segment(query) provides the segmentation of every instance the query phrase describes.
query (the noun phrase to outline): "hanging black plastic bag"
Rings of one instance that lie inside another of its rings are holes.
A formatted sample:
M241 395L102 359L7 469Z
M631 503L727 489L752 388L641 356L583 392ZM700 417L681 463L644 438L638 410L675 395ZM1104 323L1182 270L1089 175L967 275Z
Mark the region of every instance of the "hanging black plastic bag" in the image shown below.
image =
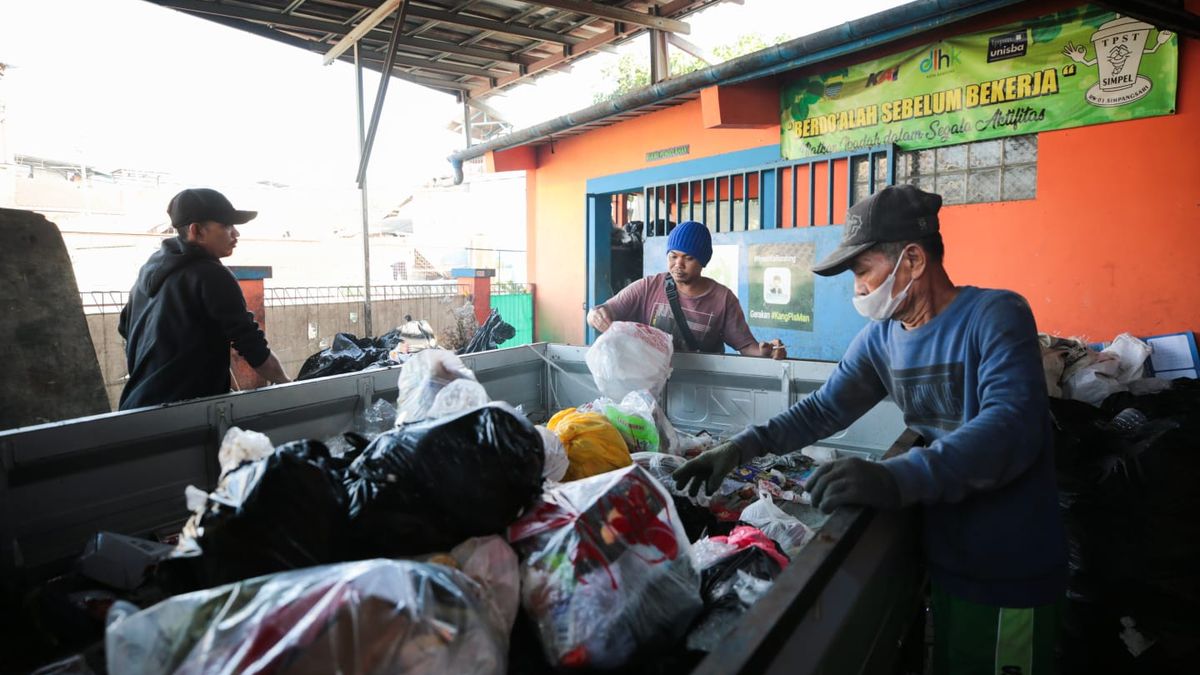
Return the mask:
M498 349L498 345L515 337L516 331L512 325L504 322L497 310L492 310L487 318L474 334L468 344L457 353L466 354Z
M268 458L243 464L227 474L185 526L175 553L163 566L165 584L176 592L236 581L264 574L344 559L347 497L341 478L346 461L333 458L321 442L305 440L281 445Z
M504 403L493 403L451 416L408 426L377 437L351 466L346 482L350 497L349 517L357 549L372 556L406 556L448 549L469 537L502 533L541 493L543 458L542 439L531 422Z

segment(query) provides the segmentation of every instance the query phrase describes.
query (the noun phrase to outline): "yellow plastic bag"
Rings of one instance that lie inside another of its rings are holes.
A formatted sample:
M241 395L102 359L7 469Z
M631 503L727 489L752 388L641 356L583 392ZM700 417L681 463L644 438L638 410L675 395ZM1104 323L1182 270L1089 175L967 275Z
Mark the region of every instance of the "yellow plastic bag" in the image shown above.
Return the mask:
M580 413L574 408L567 408L554 415L547 424L548 428L558 435L566 450L569 466L563 478L564 482L585 478L631 465L632 458L621 435L605 415L593 412Z

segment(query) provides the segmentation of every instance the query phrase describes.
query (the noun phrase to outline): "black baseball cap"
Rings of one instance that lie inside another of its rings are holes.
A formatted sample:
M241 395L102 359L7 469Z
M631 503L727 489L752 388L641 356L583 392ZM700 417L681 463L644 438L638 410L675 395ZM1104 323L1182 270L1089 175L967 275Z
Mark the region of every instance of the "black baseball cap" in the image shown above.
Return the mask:
M911 185L903 184L886 187L848 209L842 241L832 253L812 268L814 273L824 276L834 276L848 269L855 257L879 243L917 240L939 232L938 212L942 203L942 196L927 192Z
M169 203L167 210L174 228L185 228L193 222L215 221L227 225L237 225L244 224L257 217L257 211L236 210L230 201L218 191L207 188L193 188L183 190L174 196Z

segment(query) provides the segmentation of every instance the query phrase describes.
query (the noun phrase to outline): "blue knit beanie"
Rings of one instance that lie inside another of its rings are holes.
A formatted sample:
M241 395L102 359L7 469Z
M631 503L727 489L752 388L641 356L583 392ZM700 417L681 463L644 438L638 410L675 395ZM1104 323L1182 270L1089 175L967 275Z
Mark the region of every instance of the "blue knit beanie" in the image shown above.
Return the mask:
M675 227L669 235L667 245L668 251L678 251L697 259L702 266L707 266L711 259L713 251L710 232L704 224L694 221L687 221Z

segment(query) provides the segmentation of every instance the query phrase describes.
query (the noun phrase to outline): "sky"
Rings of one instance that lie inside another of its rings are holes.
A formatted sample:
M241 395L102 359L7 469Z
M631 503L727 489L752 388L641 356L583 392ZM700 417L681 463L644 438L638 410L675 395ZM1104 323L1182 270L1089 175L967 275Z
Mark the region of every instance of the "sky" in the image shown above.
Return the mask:
M357 129L353 66L343 62L323 67L321 56L139 0L6 0L0 3L0 61L12 66L0 83L0 95L7 106L7 137L10 152L80 162L103 169L132 168L170 172L186 180L214 184L268 180L295 186L352 188L357 167ZM452 96L398 80L391 81L372 158L369 185L398 195L437 176L450 175L446 155L463 146L463 137L446 129L463 112ZM898 0L848 0L837 3L813 3L790 0L745 0L744 5L724 4L687 18L693 29L687 39L709 49L748 33L796 37L903 3ZM604 87L601 71L618 56L601 53L579 61L569 74L555 73L487 101L520 128L590 105L593 91ZM648 52L644 36L618 48L618 53ZM378 78L366 71L367 116Z

